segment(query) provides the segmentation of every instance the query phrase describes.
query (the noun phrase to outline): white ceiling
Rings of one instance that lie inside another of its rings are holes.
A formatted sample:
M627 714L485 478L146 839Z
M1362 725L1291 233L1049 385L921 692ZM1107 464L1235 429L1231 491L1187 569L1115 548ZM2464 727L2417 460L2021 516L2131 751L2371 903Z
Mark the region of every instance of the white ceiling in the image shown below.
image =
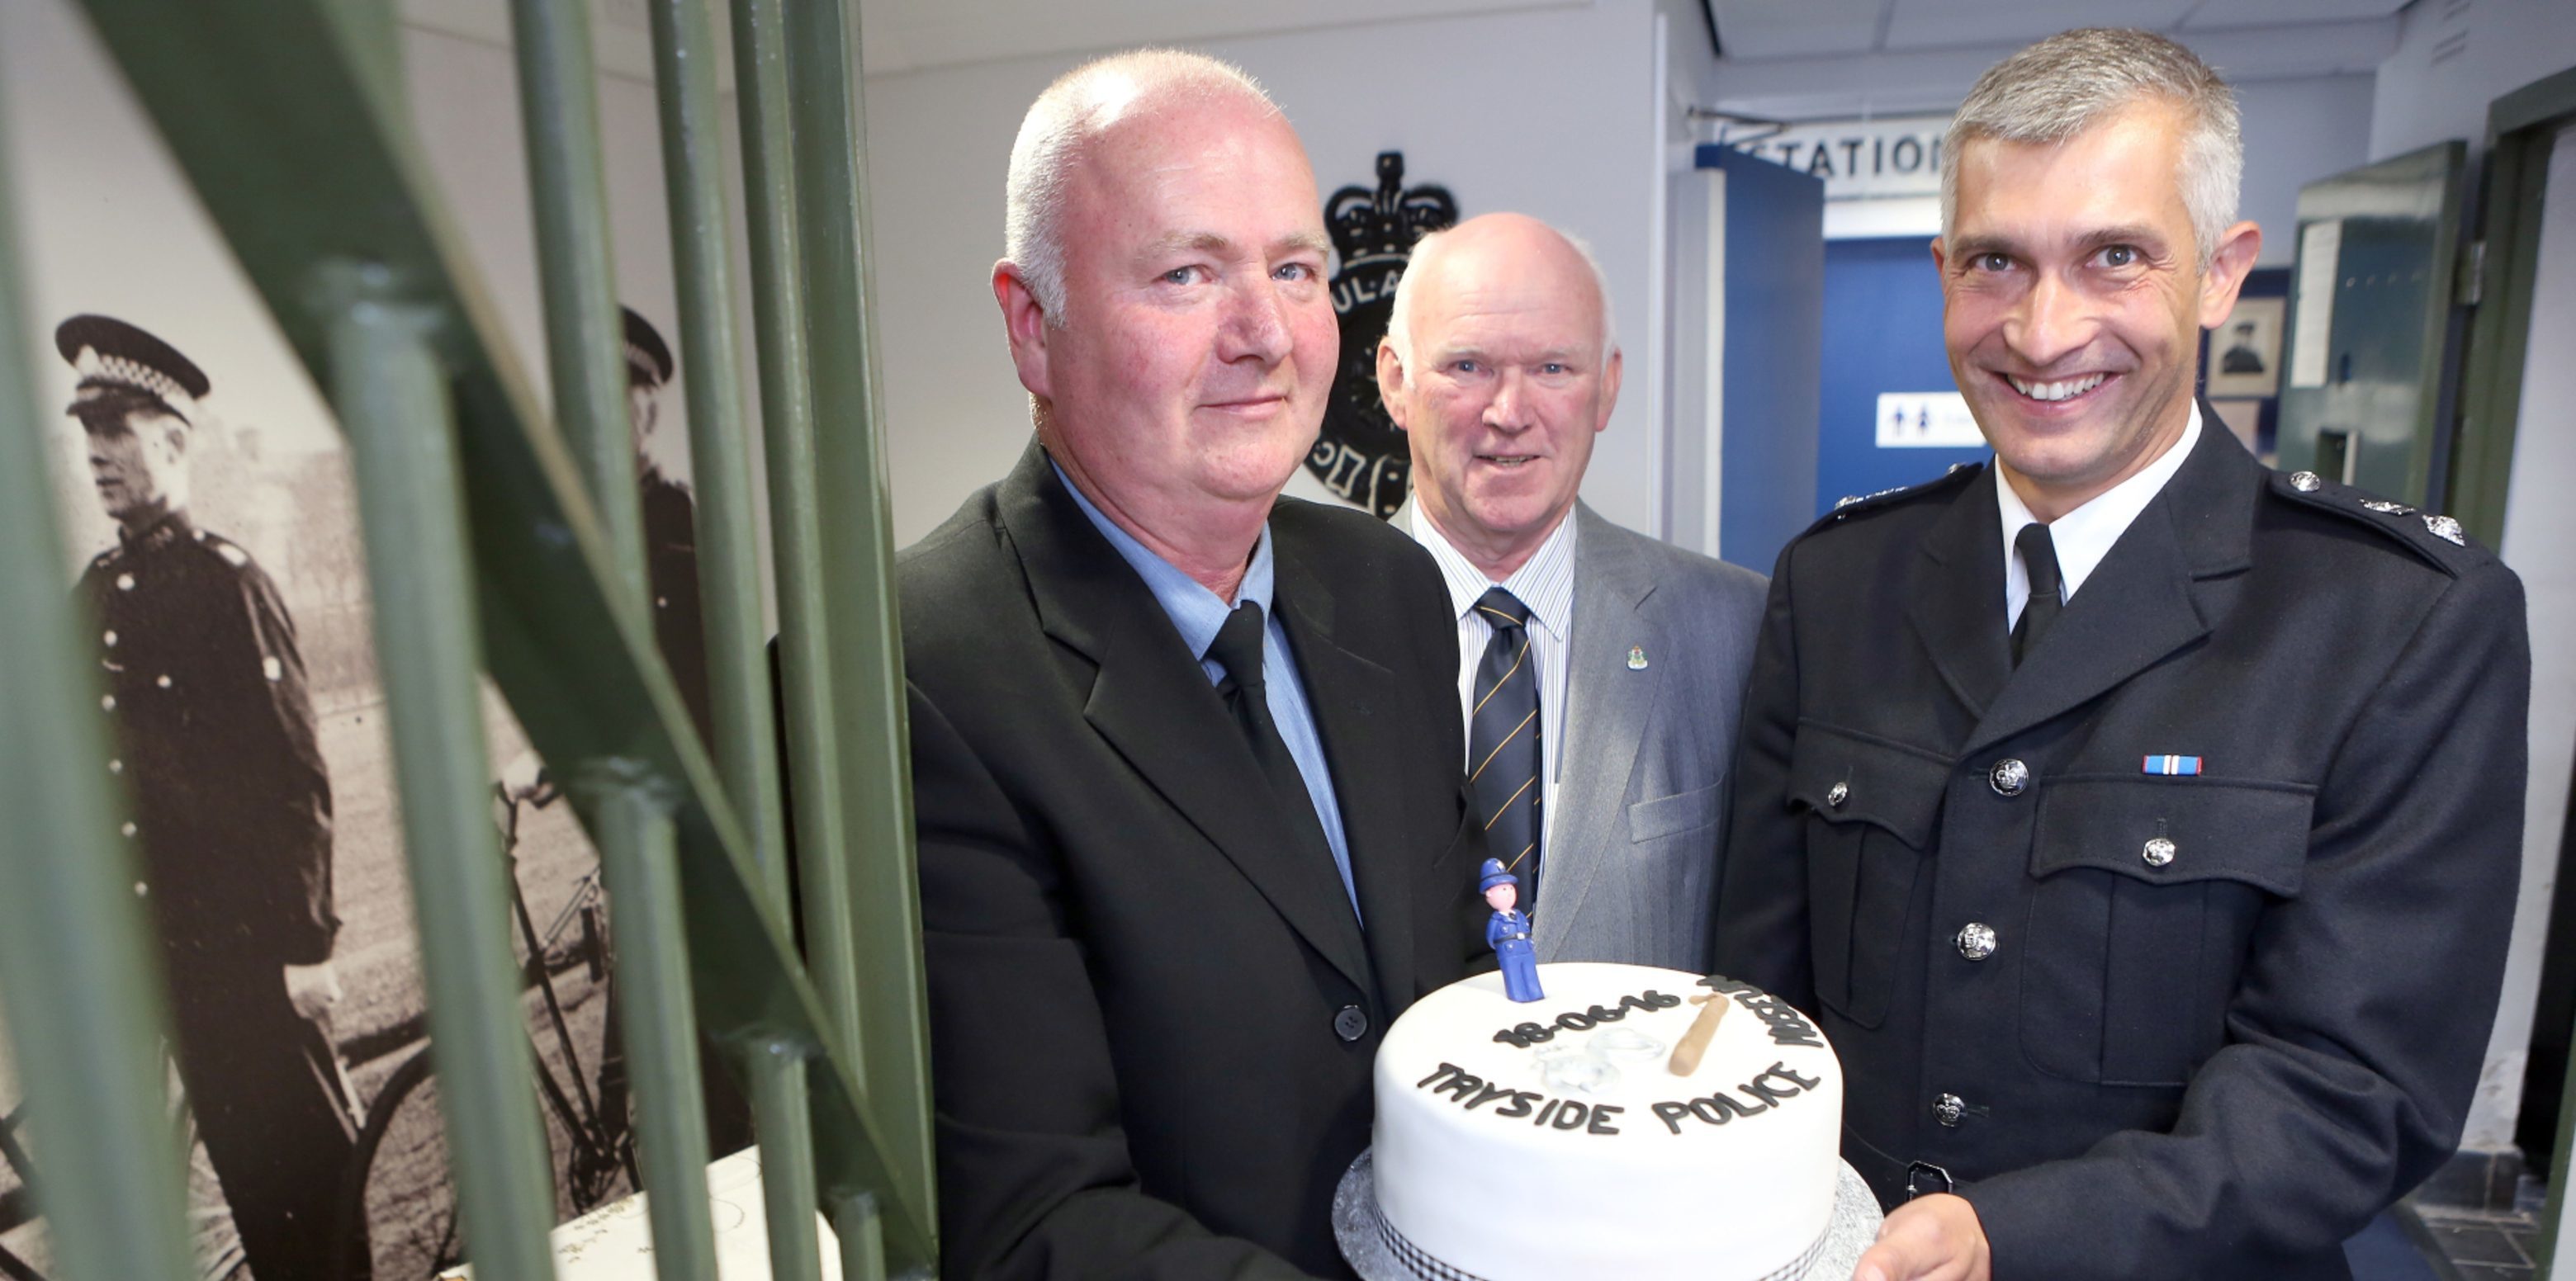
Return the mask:
M2258 34L2289 48L2309 33L2347 46L2356 27L2383 27L2409 0L1709 0L1730 69L1807 58L1906 55L1937 51L2006 49L2069 27L2087 25L2144 26L2194 40ZM1588 0L1183 0L860 0L866 71L879 74L1009 59L1115 49L1149 42L1188 42L1489 12L1587 6ZM604 71L639 77L650 76L648 0L591 0L597 60ZM509 0L401 0L403 18L414 26L499 45L510 40ZM729 85L730 53L719 64ZM711 0L710 12L721 14L729 5Z
M2353 23L2388 18L2409 0L2048 0L2043 4L2028 0L1709 0L1727 59L1748 61L1792 57L1841 56L2019 45L2058 31L2082 26L2134 26L2185 36L2253 28Z

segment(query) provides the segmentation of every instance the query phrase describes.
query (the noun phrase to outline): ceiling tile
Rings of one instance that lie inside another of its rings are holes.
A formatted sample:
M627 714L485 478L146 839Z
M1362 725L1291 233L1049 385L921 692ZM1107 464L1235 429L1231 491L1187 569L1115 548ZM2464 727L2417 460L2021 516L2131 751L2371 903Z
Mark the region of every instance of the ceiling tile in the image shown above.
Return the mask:
M2194 7L2197 0L2061 0L2043 5L2021 0L1898 0L1886 42L1890 50L1989 45L2018 46L2067 29L2098 26L2126 26L2168 31Z
M1743 59L1865 53L1874 48L1882 10L1894 0L1711 0L1725 54L1730 59Z

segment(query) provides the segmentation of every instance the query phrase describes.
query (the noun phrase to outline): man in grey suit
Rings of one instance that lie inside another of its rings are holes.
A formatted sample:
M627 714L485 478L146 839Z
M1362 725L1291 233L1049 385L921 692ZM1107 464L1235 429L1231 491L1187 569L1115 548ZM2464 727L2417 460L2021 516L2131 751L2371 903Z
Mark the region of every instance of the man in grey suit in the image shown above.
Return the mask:
M1707 969L1731 754L1766 589L1762 576L1628 531L1601 518L1576 499L1595 436L1609 424L1622 373L1600 269L1581 244L1532 217L1494 213L1427 237L1414 248L1377 361L1381 393L1394 422L1409 434L1415 494L1395 518L1440 564L1460 631L1459 696L1468 727L1470 772L1491 853L1522 879L1540 961L1620 960L1699 972Z

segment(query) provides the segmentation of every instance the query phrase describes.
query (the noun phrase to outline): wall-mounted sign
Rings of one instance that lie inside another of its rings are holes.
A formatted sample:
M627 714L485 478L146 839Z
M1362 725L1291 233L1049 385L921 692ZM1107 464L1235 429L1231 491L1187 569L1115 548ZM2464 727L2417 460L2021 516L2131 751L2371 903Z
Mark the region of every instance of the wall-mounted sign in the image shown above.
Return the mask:
M1940 144L1951 119L1946 114L1876 119L1802 122L1766 136L1718 139L1724 144L1824 180L1827 201L1938 195Z
M1375 187L1351 185L1338 189L1326 203L1325 220L1338 252L1340 267L1332 281L1332 299L1340 324L1340 362L1319 437L1305 463L1309 471L1338 496L1383 518L1392 517L1409 493L1409 442L1383 409L1376 380L1376 354L1392 313L1393 296L1416 240L1458 222L1458 205L1445 187L1428 184L1405 188L1403 153L1390 150L1377 155Z
M1879 448L1929 447L1938 448L1980 447L1986 443L1962 395L1954 392L1883 393L1878 397L1876 443Z

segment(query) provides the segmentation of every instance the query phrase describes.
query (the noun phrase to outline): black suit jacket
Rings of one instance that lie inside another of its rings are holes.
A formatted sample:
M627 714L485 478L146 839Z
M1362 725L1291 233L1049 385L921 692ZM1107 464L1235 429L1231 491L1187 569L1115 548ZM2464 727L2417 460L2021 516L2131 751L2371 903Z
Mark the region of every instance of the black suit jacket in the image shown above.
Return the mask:
M2018 670L2008 660L2001 534L1991 468L1847 507L1796 541L1780 557L1748 701L1719 930L1717 964L1819 1012L1847 1071L1845 1154L1892 1206L1916 1161L1943 1168L1978 1210L2000 1278L2342 1278L2340 1242L2432 1171L2458 1141L2495 1010L2520 861L2528 658L2520 583L2486 551L2445 541L2413 509L2373 510L2345 487L2265 472L2205 408L2198 446L2118 541ZM2198 755L2197 776L2149 774L2145 757Z
M1242 735L1159 603L1079 509L1034 443L1014 471L901 557L899 569L930 1000L945 1272L952 1277L1225 1277L1347 1275L1329 1230L1333 1186L1369 1138L1372 1060L1383 1029L1418 996L1460 976L1470 951L1476 845L1465 819L1454 690L1455 631L1434 563L1410 540L1365 515L1282 499L1272 517L1276 598L1330 760L1365 931L1333 865L1298 853Z

